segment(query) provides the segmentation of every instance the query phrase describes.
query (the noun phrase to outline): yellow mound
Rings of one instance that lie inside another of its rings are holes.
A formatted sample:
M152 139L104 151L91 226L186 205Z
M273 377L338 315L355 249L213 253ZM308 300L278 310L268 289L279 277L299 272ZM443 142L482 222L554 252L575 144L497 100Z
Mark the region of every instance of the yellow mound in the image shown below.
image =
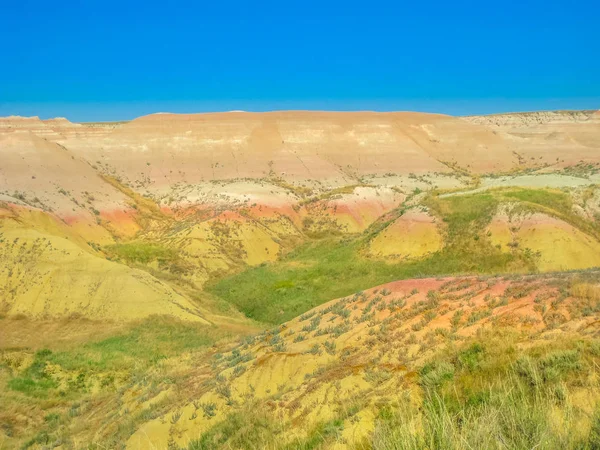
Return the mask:
M524 247L536 252L540 251L541 255L538 266L541 271L549 271L582 269L600 266L600 242L567 223L541 214L536 214L524 222L518 234L520 243Z
M266 261L272 261L277 258L280 246L274 239L273 234L268 229L257 222L247 220L235 214L231 214L227 217L224 216L197 224L177 234L174 240L181 249L186 253L202 260L205 266L209 271L220 270L225 270L236 263L243 262L249 265L257 265Z
M41 232L60 237L68 238L82 247L88 247L88 242L92 242L102 245L108 245L114 243L114 237L104 228L97 225L95 221L83 219L67 224L55 215L41 210L20 206L16 206L6 203L0 202L0 228L23 228L34 229Z
M417 258L436 251L442 247L443 241L432 216L424 212L411 210L396 220L371 241L369 251L373 256L390 257Z
M506 250L513 241L514 239L513 233L510 228L515 226L511 224L510 219L506 214L497 214L492 220L487 229L490 238L490 242L495 246L501 249Z
M492 245L499 245L501 249L508 250L510 246L527 251L527 249L537 255L536 260L537 267L541 271L553 271L583 269L600 266L600 242L567 223L544 214L538 213L524 217L515 217L511 219L505 215L496 216L488 228L491 234Z
M139 319L155 314L165 314L188 320L202 320L193 304L166 285L145 272L109 261L84 250L67 237L61 237L25 228L0 228L0 308L11 315L22 314L37 317L57 317L75 314L94 319L125 320Z

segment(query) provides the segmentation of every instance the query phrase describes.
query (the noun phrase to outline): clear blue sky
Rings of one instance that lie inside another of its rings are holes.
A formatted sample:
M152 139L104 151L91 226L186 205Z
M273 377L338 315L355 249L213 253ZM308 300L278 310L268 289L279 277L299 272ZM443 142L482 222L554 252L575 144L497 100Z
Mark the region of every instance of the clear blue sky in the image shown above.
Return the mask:
M65 116L74 121L129 119L142 114L160 111L186 112L240 109L258 111L280 109L381 110L415 110L460 114L542 109L600 108L600 1L511 0L505 1L351 1L202 1L181 2L153 1L38 1L4 1L0 10L0 115Z

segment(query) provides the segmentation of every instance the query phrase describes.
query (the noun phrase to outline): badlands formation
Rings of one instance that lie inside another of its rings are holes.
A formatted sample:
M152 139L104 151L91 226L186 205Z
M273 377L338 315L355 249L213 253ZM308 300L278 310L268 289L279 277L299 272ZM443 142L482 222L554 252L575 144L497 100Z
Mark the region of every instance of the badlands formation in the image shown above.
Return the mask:
M600 111L558 111L462 117L418 113L332 112L289 111L268 113L156 114L116 123L72 123L65 119L0 117L0 448L496 448L566 447L595 448L597 383L593 369L600 355L596 339L600 297L600 188ZM498 392L528 394L534 386L540 396L514 399L540 421L530 430L512 428L496 418L507 414ZM491 425L485 438L460 425L463 421Z

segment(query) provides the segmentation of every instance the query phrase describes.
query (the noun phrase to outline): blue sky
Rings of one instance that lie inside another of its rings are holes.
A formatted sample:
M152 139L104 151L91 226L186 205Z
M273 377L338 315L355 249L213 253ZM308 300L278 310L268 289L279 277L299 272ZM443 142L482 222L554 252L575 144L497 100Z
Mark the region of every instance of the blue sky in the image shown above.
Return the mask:
M600 2L584 0L576 2L545 0L492 2L482 1L361 2L343 1L261 2L235 1L189 2L67 1L55 2L23 0L3 3L0 13L0 115L65 116L74 121L101 120L122 120L157 111L194 112L238 109L259 111L282 109L372 110L413 110L459 114L471 114L540 109L583 109L600 107Z

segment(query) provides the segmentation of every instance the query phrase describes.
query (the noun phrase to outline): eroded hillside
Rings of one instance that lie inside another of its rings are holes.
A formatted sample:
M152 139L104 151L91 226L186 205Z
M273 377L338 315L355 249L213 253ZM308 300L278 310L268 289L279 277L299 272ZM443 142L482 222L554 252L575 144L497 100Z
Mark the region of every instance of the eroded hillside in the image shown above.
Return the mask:
M550 448L559 442L588 443L599 393L595 368L598 361L599 274L591 271L540 276L428 278L393 282L331 301L278 326L244 338L237 343L226 340L206 350L208 336L165 322L149 322L113 340L96 341L77 348L31 352L15 349L3 353L4 362L14 374L6 399L25 391L33 403L56 419L41 421L35 443L57 443L65 440L76 447L91 443L112 448L126 442L127 448L393 448L401 442L408 448L422 448L434 438L462 448L479 445L500 449L499 441L525 446L543 438ZM137 359L145 371L135 376L128 375L127 363L114 358L120 350ZM507 420L525 420L520 414L532 414L528 435L506 425L498 418L507 415ZM57 404L48 413L46 400L60 391L71 401L64 406ZM150 341L133 352L131 338L143 333L146 341L158 331L158 341ZM145 358L152 358L152 342L164 357L158 366L151 366ZM448 421L436 438L426 434L436 427L436 420ZM21 414L33 421L36 411L20 406ZM24 422L10 425L17 436ZM173 333L171 339L164 342L159 333ZM477 429L485 424L487 433Z
M530 200L512 196L513 204L499 206L489 228L490 239L505 252L519 253L518 242L538 258L526 264L500 265L483 269L502 271L530 269L553 270L596 266L598 197L595 187L600 166L598 112L540 113L463 118L418 113L342 113L284 112L259 114L237 113L184 115L156 114L125 123L74 124L64 119L47 120L12 117L0 120L0 203L5 242L21 241L21 250L5 247L2 286L4 311L11 313L82 314L92 317L97 309L86 307L97 283L91 275L68 293L83 302L33 304L29 297L64 296L69 282L61 284L56 276L47 277L44 289L32 280L52 272L34 250L27 263L28 246L40 239L59 250L46 256L59 266L74 260L88 261L90 272L107 272L102 289L132 298L144 290L143 274L122 267L123 263L161 280L149 283L165 294L185 314L194 309L183 298L227 274L279 260L301 244L335 236L349 236L355 244L360 240L360 257L396 262L422 259L456 247L454 233L445 223L444 212L431 209L432 197L449 190L480 191L503 186L562 189L566 200L530 217L520 212L518 220L504 212L517 210ZM467 270L455 265L423 273L448 273ZM25 263L33 275L19 278L19 266ZM117 317L128 314L112 307ZM146 315L158 310L148 306Z
M65 119L0 118L0 338L2 342L0 430L5 447L46 445L151 448L243 448L242 440L258 448L394 448L398 432L416 448L437 448L425 431L436 420L450 420L446 439L486 447L437 409L429 412L433 393L447 402L445 389L455 389L461 412L470 396L517 386L523 395L531 395L519 358L529 358L534 376L544 378L548 358L567 358L567 366L588 369L596 364L597 273L600 262L600 117L597 111L529 113L460 118L421 113L338 113L316 112L236 113L181 115L157 114L122 123L74 124ZM549 443L568 437L553 430L538 408L553 400L547 390L562 389L582 428L570 436L584 442L593 426L596 392L593 372L577 379L572 369L556 368L559 373L531 406ZM487 422L485 414L507 414L491 393L485 410L469 410L469 420ZM517 383L503 388L491 367ZM267 411L253 422L247 422L248 410ZM476 347L473 364L462 361ZM503 439L514 439L496 423Z

